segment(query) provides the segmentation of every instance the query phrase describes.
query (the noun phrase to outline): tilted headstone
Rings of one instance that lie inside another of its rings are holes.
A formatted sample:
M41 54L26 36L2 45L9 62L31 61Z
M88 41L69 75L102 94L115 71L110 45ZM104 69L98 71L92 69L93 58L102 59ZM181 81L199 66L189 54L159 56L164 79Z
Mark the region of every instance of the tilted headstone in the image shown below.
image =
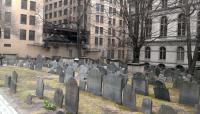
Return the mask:
M168 101L170 101L170 98L169 91L166 87L165 84L160 81L156 81L155 86L153 89L154 89L154 93L155 97L156 98Z
M126 106L133 111L136 110L136 98L135 89L132 88L130 84L129 86L128 84L124 87L123 92L123 97L122 104Z
M59 77L59 83L64 83L65 76L64 72L60 72Z
M78 114L79 100L79 89L77 81L72 77L68 80L68 83L66 85L65 104L65 108L68 113L77 114Z
M17 89L17 82L18 74L14 71L13 70L11 78L10 89L11 93L16 93Z
M141 111L142 109L143 114L152 114L152 107L153 103L152 105L152 100L148 98L144 98L142 102L142 106Z
M161 105L159 109L157 114L178 114L176 110L171 107L167 105L163 105L165 104Z
M62 107L63 103L63 97L64 99L63 90L58 88L55 90L54 96L54 100L53 100L55 105L56 105L60 107Z
M132 79L132 86L136 88L135 89L136 93L144 95L148 96L147 95L149 94L148 89L149 87L148 82L145 78L145 76L141 73L137 72L139 73L135 73Z
M41 55L38 55L36 59L36 63L35 70L41 71L43 66L43 59Z
M114 73L109 73L108 75L103 77L103 97L107 98L114 101L115 102L119 104L123 103L122 102L122 88L123 78L119 76L121 75Z
M5 79L4 86L6 87L10 87L11 81L11 76L7 75L5 75Z
M42 80L41 78L37 80L36 91L36 96L40 97L38 98L43 98L44 90L44 83L43 78Z
M66 84L70 78L74 76L74 70L72 66L68 66L66 70L65 69L65 74L64 83Z
M180 90L179 103L183 104L188 105L194 106L199 103L199 95L200 97L199 91L200 89L198 84L194 84L189 82L183 82Z
M100 69L94 68L88 71L87 84L87 90L90 92L94 93L96 95L101 95L102 93L102 79L101 72L98 70Z

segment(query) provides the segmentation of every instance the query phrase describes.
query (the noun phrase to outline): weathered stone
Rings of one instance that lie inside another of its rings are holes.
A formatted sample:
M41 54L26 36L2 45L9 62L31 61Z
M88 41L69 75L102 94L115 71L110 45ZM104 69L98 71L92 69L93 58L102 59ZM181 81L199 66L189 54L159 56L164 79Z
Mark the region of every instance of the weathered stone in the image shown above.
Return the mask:
M182 86L180 90L179 103L189 105L194 106L199 103L199 95L200 97L199 91L200 89L198 84L194 84L189 82L184 82L183 81Z
M68 113L77 114L78 114L79 98L79 89L77 81L72 77L68 80L68 83L66 85L65 104L65 108Z
M159 76L159 75L161 71L162 70L158 67L156 67L154 71L155 75L158 76Z
M16 93L17 89L17 83L15 79L15 77L14 79L12 75L11 79L10 90L11 93Z
M96 95L101 95L102 93L102 77L100 71L96 68L94 68L88 71L87 86L87 90L90 92L94 93Z
M152 114L152 107L153 103L152 105L152 100L147 98L144 98L142 102L142 106L141 111L142 109L143 114Z
M133 111L136 110L136 98L135 89L134 89L129 85L128 84L124 87L123 92L123 99L122 104L126 106Z
M65 74L64 83L66 84L70 78L74 76L74 68L72 66L68 66L66 70L65 69Z
M161 105L159 109L157 114L178 114L176 110L169 106L165 105Z
M166 87L165 84L160 81L156 81L155 86L153 89L154 89L154 94L156 98L168 101L170 101L170 98L169 91Z
M60 72L59 77L59 83L64 83L65 76L64 72Z
M10 87L11 81L11 76L7 75L5 75L5 79L4 86L6 87Z
M38 98L43 98L44 88L44 83L43 78L42 80L41 78L37 80L36 91L36 96L40 97Z
M108 64L107 68L108 70L108 72L110 72L114 73L120 70L119 69L114 63L110 63L112 64Z
M26 104L31 105L32 103L32 98L34 98L30 95L29 94L26 98L25 103L28 103Z
M81 80L85 80L83 79L87 78L88 73L87 75L87 73L89 69L87 66L83 65L81 65L79 69L80 69L79 72L80 81Z
M119 74L109 73L108 75L103 77L103 97L107 98L114 101L115 102L119 104L123 103L122 102L122 88L123 78L118 75Z
M132 78L132 86L136 87L135 88L136 93L144 95L148 96L147 95L149 94L148 89L149 85L148 87L148 82L145 78L145 76L141 73L137 73L133 75L135 76Z
M41 71L43 66L43 59L41 55L38 55L36 59L36 63L35 70Z
M54 94L54 100L53 100L55 105L60 106L58 107L62 107L63 103L63 99L64 97L62 89L57 88Z

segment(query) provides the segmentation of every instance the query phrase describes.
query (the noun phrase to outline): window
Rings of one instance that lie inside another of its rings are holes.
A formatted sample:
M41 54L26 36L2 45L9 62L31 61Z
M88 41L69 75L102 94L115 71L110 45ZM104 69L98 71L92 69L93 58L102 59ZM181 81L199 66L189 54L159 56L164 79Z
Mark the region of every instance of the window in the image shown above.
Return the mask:
M178 36L185 36L186 29L185 18L184 14L180 14L178 17Z
M11 47L11 44L4 44L4 47Z
M104 5L100 4L96 4L96 11L99 12L104 12Z
M115 29L112 29L112 36L115 37L116 36Z
M21 14L21 24L26 24L27 22L27 15L23 14Z
M98 46L98 37L95 37L95 46Z
M180 61L184 61L184 48L182 47L178 47L177 50L177 60Z
M167 27L168 25L167 18L168 17L164 16L162 17L161 18L160 32L160 36L163 37L167 36Z
M10 39L10 36L11 32L10 28L4 28L4 39Z
M5 24L11 24L11 12L5 12Z
M48 19L48 14L45 14L45 19Z
M115 44L115 39L112 39L112 45L114 48Z
M30 1L30 10L32 11L36 11L36 2L32 1Z
M26 40L26 30L22 29L20 29L20 40Z
M160 47L160 60L165 60L166 58L166 48L164 47Z
M145 24L146 28L145 32L146 38L150 38L151 37L152 25L152 18L151 20L150 18L146 20Z
M112 39L108 38L108 46L112 45L111 44L111 40Z
M112 7L109 7L109 14L112 14Z
M111 35L111 30L113 29L109 28L108 29L108 35Z
M200 12L198 12L197 17L197 36L200 36Z
M120 60L121 56L121 50L118 50L118 57Z
M58 17L57 16L57 11L55 11L54 14L54 18Z
M35 39L35 31L31 30L29 30L29 39L30 41L34 41Z
M49 10L52 10L52 6L53 8L52 4L49 4Z
M103 34L103 27L100 27L100 34Z
M113 26L117 25L116 24L116 19L113 19Z
M27 9L27 0L21 0L21 9Z
M62 1L59 1L59 7L62 7Z
M48 5L45 6L45 11L49 10L48 9Z
M64 15L67 15L68 11L67 7L65 10L64 8Z
M151 57L151 48L150 47L146 47L145 50L145 57L146 59L150 59Z
M99 45L102 46L103 44L103 38L100 38Z
M95 34L98 34L99 32L99 27L96 26L95 29Z
M8 8L9 7L12 5L12 0L5 0L5 4Z
M97 23L100 22L99 15L96 15L96 21Z
M62 10L59 10L59 16L62 16Z
M114 50L111 50L111 59L115 59L114 58L115 53Z
M31 16L30 14L30 16L29 20L30 18L29 23L31 25L35 25L35 16Z
M112 23L112 21L110 17L108 23L110 26Z
M57 8L57 2L54 3L54 8Z
M162 0L162 8L167 8L167 4L168 0Z
M124 21L120 20L119 21L119 26L122 27L122 22Z
M64 5L67 5L68 4L68 0L64 0Z
M52 17L52 13L49 13L49 19L53 18Z

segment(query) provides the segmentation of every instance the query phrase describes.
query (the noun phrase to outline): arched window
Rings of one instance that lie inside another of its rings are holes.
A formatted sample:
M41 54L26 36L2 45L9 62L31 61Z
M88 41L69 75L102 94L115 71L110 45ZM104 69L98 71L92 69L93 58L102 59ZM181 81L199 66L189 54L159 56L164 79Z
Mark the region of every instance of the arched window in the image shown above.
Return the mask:
M145 50L145 57L146 59L150 59L151 57L151 48L150 47L146 47Z
M168 26L167 18L168 17L164 16L162 18L161 16L161 21L160 32L160 36L163 37L167 36L167 24Z
M146 20L145 25L145 30L146 32L145 31L146 38L150 38L151 37L152 27L152 19L150 18Z
M178 17L178 36L185 36L186 28L185 19L185 15L184 14L180 14Z
M197 15L197 36L199 36L200 34L200 10Z
M167 8L167 4L168 0L164 0L160 1L162 2L162 8Z
M178 47L177 50L177 60L180 61L184 61L184 48L182 47Z
M164 47L160 47L160 60L165 60L166 58L166 48Z

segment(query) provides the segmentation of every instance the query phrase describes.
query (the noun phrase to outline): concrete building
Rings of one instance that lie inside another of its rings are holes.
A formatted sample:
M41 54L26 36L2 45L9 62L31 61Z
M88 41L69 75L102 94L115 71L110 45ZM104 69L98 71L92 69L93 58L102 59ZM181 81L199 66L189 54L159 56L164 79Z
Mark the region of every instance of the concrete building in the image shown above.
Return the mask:
M158 12L154 13L152 17L152 37L151 39L147 39L147 42L151 41L141 49L141 53L140 60L143 62L145 62L156 65L161 64L165 64L165 65L170 67L174 67L178 65L183 65L181 66L187 67L188 62L187 59L187 49L186 42L187 44L186 37L186 28L183 19L184 19L182 11L179 6L181 6L180 2L179 2L174 6L170 8L170 7L166 5L172 3L172 0L161 0L167 2L162 4L167 6L161 6ZM191 25L192 39L194 39L199 31L200 12L197 9L191 16ZM193 42L192 50L194 51L194 48L195 42ZM200 57L199 55L197 65L199 65ZM152 40L156 40L152 42L151 43Z
M35 57L40 53L43 53L41 49L40 49L42 45L43 39L43 24L42 20L43 12L43 1L41 0L0 0L0 54L2 54L8 57L24 57L28 56Z
M86 42L84 42L86 48L82 49L82 56L83 56L95 59L102 58L118 59L125 60L127 54L127 50L124 45L123 42L119 41L119 37L123 37L120 30L124 29L123 24L123 20L117 14L117 12L120 12L119 4L117 4L116 0L109 0L111 1L103 0L90 0L90 4L87 8L86 15L83 15L81 27L83 30L84 26L84 22L86 26L86 29L89 33ZM44 16L46 21L49 22L54 25L64 25L69 26L70 24L71 29L76 30L76 24L78 16L78 6L77 0L45 0L44 6L45 8L45 12ZM67 43L70 45L63 44L58 46L60 47L64 47L62 51L61 52L65 53L71 51L76 57L77 49L75 42L71 44ZM79 12L82 15L86 6L84 0L81 0L80 9L81 12ZM53 35L45 35L46 37L47 38ZM68 56L70 55L66 55L64 56ZM86 3L88 2L87 0ZM85 18L83 17L86 16Z

